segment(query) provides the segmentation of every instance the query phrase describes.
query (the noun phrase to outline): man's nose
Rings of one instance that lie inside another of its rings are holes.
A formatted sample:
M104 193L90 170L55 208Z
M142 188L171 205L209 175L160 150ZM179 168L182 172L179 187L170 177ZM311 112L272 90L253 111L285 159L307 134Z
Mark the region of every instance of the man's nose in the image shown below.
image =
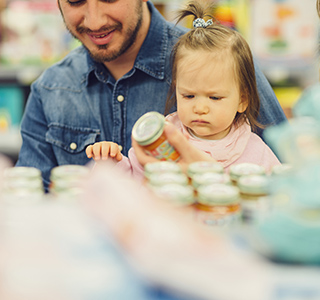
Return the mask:
M100 7L107 4L105 2L95 1L87 1L86 13L85 13L83 25L92 31L99 31L102 27L106 25L108 21L108 17L104 11L105 11L105 7Z

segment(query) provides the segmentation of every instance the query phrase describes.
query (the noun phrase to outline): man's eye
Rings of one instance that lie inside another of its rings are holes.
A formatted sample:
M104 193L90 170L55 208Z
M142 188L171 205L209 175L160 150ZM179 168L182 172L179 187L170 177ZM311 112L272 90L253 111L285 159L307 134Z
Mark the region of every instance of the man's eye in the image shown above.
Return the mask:
M85 2L85 0L82 0L72 1L69 0L67 1L69 5L74 6L79 5Z
M72 6L80 5L86 1L87 0L79 0L73 1L67 0L68 4ZM109 3L113 3L119 1L117 0L104 0L104 2Z

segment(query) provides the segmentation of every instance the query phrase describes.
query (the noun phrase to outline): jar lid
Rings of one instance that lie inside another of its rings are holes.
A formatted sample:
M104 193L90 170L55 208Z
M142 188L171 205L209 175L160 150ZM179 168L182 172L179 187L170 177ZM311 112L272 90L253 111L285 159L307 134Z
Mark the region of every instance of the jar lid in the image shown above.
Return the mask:
M63 165L55 167L51 170L50 180L53 181L58 180L56 179L62 178L66 180L76 178L81 178L88 174L89 172L89 168L85 166L81 165Z
M188 183L188 179L186 175L182 173L176 173L170 172L172 173L165 172L163 173L155 173L151 174L148 178L149 180L149 184L155 186L161 186L173 183L181 185L187 185Z
M6 190L14 190L21 189L32 190L36 190L38 189L43 190L43 183L41 178L36 178L32 180L28 179L30 178L25 178L21 177L23 178L18 178L15 180L5 180L3 185L3 189Z
M229 175L224 173L219 173L207 172L205 173L200 173L193 175L192 180L192 184L195 189L197 189L201 186L203 185L216 184L231 184L230 176Z
M201 204L211 206L220 205L227 205L239 203L240 199L239 198L239 189L236 187L230 185L220 184L212 184L210 185L200 186L198 190L198 197L197 201Z
M191 179L195 174L200 173L214 172L215 173L222 173L224 172L224 168L221 163L215 162L203 161L199 161L197 162L191 163L188 168L187 174Z
M193 190L191 186L185 186L173 183L165 185L153 187L151 188L153 192L157 195L162 198L164 198L170 202L170 203L181 206L188 205L190 205L194 203L194 195Z
M238 183L238 187L241 193L253 195L267 194L268 192L269 181L267 176L263 175L250 175L246 176L242 176L239 180Z
M4 175L5 179L9 180L12 179L23 178L28 179L37 178L41 178L41 172L39 169L32 167L27 167L17 166L19 167L14 167L8 168L5 170Z
M289 174L293 172L293 166L289 164L279 164L281 165L277 165L273 166L271 174L274 175L285 175Z
M264 167L257 164L251 163L242 163L238 164L235 164L230 167L229 175L232 180L237 181L241 176L248 175L262 175L266 174L266 171Z
M132 131L132 136L137 143L143 146L149 145L155 141L160 137L163 132L165 121L165 117L161 114L157 112L153 111L145 114L138 119L134 125Z
M181 166L176 163L172 161L159 161L157 162L148 163L144 166L145 176L148 177L154 173L181 173L182 171Z

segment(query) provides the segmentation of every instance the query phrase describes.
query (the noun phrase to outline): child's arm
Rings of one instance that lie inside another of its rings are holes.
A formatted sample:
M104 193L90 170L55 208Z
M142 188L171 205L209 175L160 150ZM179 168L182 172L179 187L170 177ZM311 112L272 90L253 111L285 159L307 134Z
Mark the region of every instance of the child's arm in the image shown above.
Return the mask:
M98 142L92 145L89 145L86 149L86 154L88 158L92 158L96 161L101 159L103 160L107 160L109 156L110 157L118 161L122 160L121 148L122 147L117 144L112 142L102 141L104 142Z

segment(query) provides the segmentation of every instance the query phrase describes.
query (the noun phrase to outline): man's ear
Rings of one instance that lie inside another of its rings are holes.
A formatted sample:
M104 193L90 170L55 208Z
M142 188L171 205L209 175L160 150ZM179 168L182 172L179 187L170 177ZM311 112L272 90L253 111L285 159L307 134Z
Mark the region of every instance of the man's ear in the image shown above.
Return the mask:
M238 112L241 113L245 112L248 106L248 101L247 96L246 94L242 94L240 98L240 102L238 108Z

